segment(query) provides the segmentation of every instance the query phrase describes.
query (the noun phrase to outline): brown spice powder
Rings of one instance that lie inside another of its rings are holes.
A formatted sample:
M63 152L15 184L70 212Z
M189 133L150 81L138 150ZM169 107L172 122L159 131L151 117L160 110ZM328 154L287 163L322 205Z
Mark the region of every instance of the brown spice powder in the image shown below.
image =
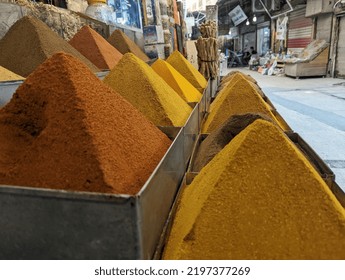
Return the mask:
M122 54L105 40L105 39L90 27L89 26L85 26L81 28L69 42L71 45L87 58L99 68L102 69L112 69L118 62L122 58Z
M203 133L210 133L222 125L230 116L234 115L250 113L259 113L265 115L279 124L278 120L276 119L271 110L271 106L267 103L264 100L256 90L251 82L247 80L244 77L241 76L232 78L231 86L229 85L220 92L210 107L210 112L202 128Z
M124 33L120 30L116 29L110 36L107 41L120 52L123 54L125 54L129 52L133 53L133 54L144 61L144 62L148 62L150 60L146 54Z
M0 110L0 184L11 185L108 193L135 194L139 191L169 147L171 141L130 104L114 91L104 84L82 63L70 55L59 52L47 60L34 71L17 90L10 102Z
M39 65L56 52L64 52L72 55L84 63L94 72L100 71L99 69L63 39L60 37L45 24L41 21L31 16L26 16L16 22L0 41L0 65L26 78Z
M205 140L200 144L194 163L193 167L193 171L198 172L211 160L237 135L249 125L258 119L263 119L268 121L272 121L268 117L261 114L249 113L248 114L238 115L234 115L229 118L223 125L207 136Z

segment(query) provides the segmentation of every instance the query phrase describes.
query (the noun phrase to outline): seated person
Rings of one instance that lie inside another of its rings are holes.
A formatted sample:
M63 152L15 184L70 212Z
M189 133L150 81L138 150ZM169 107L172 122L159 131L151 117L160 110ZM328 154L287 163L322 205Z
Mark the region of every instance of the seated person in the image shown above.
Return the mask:
M252 53L252 54L248 63L249 66L252 66L259 65L259 62L260 58L256 51L254 50Z
M257 53L252 45L248 51L244 52L243 59L243 61L247 64L248 64L251 57L254 51L257 55Z

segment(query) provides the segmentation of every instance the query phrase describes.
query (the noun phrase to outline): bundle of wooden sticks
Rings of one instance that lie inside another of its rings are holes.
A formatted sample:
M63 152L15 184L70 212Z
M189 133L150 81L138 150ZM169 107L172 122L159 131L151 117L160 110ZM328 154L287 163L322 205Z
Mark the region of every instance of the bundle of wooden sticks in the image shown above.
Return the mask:
M198 54L198 60L199 72L207 79L214 79L217 77L219 68L219 59L217 39L216 40L217 34L217 27L215 21L206 21L205 23L201 24L200 28L201 38L200 36L195 44Z

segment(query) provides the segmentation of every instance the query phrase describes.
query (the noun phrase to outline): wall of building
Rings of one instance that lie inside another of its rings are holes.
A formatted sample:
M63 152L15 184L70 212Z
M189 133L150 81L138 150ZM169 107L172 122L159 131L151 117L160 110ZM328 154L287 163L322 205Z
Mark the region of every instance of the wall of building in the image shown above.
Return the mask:
M334 73L336 77L340 77L344 78L345 76L345 36L343 36L345 33L345 17L340 17L338 20L339 27L338 31L339 31L338 35L338 39L336 51L336 62L335 73Z
M323 39L327 41L328 42L330 42L331 38L332 22L333 14L329 13L327 14L321 14L317 17L316 26L316 39Z
M217 1L218 0L187 0L186 3L188 12L189 11L205 11L207 5L215 5Z

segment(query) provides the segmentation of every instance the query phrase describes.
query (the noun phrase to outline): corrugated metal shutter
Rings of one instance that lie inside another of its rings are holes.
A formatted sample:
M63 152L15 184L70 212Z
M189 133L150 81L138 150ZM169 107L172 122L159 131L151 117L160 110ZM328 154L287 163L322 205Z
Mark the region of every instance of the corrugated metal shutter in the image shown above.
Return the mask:
M345 36L342 36L342 34L345 34L345 17L342 17L338 20L340 20L339 25L339 36L337 46L336 68L335 71L336 69L335 75L338 77L345 77Z
M306 18L305 15L306 9L304 8L299 10L291 12L289 16L288 39L287 46L289 50L294 51L299 51L306 47L310 43L312 39L313 27L313 22L311 18Z

